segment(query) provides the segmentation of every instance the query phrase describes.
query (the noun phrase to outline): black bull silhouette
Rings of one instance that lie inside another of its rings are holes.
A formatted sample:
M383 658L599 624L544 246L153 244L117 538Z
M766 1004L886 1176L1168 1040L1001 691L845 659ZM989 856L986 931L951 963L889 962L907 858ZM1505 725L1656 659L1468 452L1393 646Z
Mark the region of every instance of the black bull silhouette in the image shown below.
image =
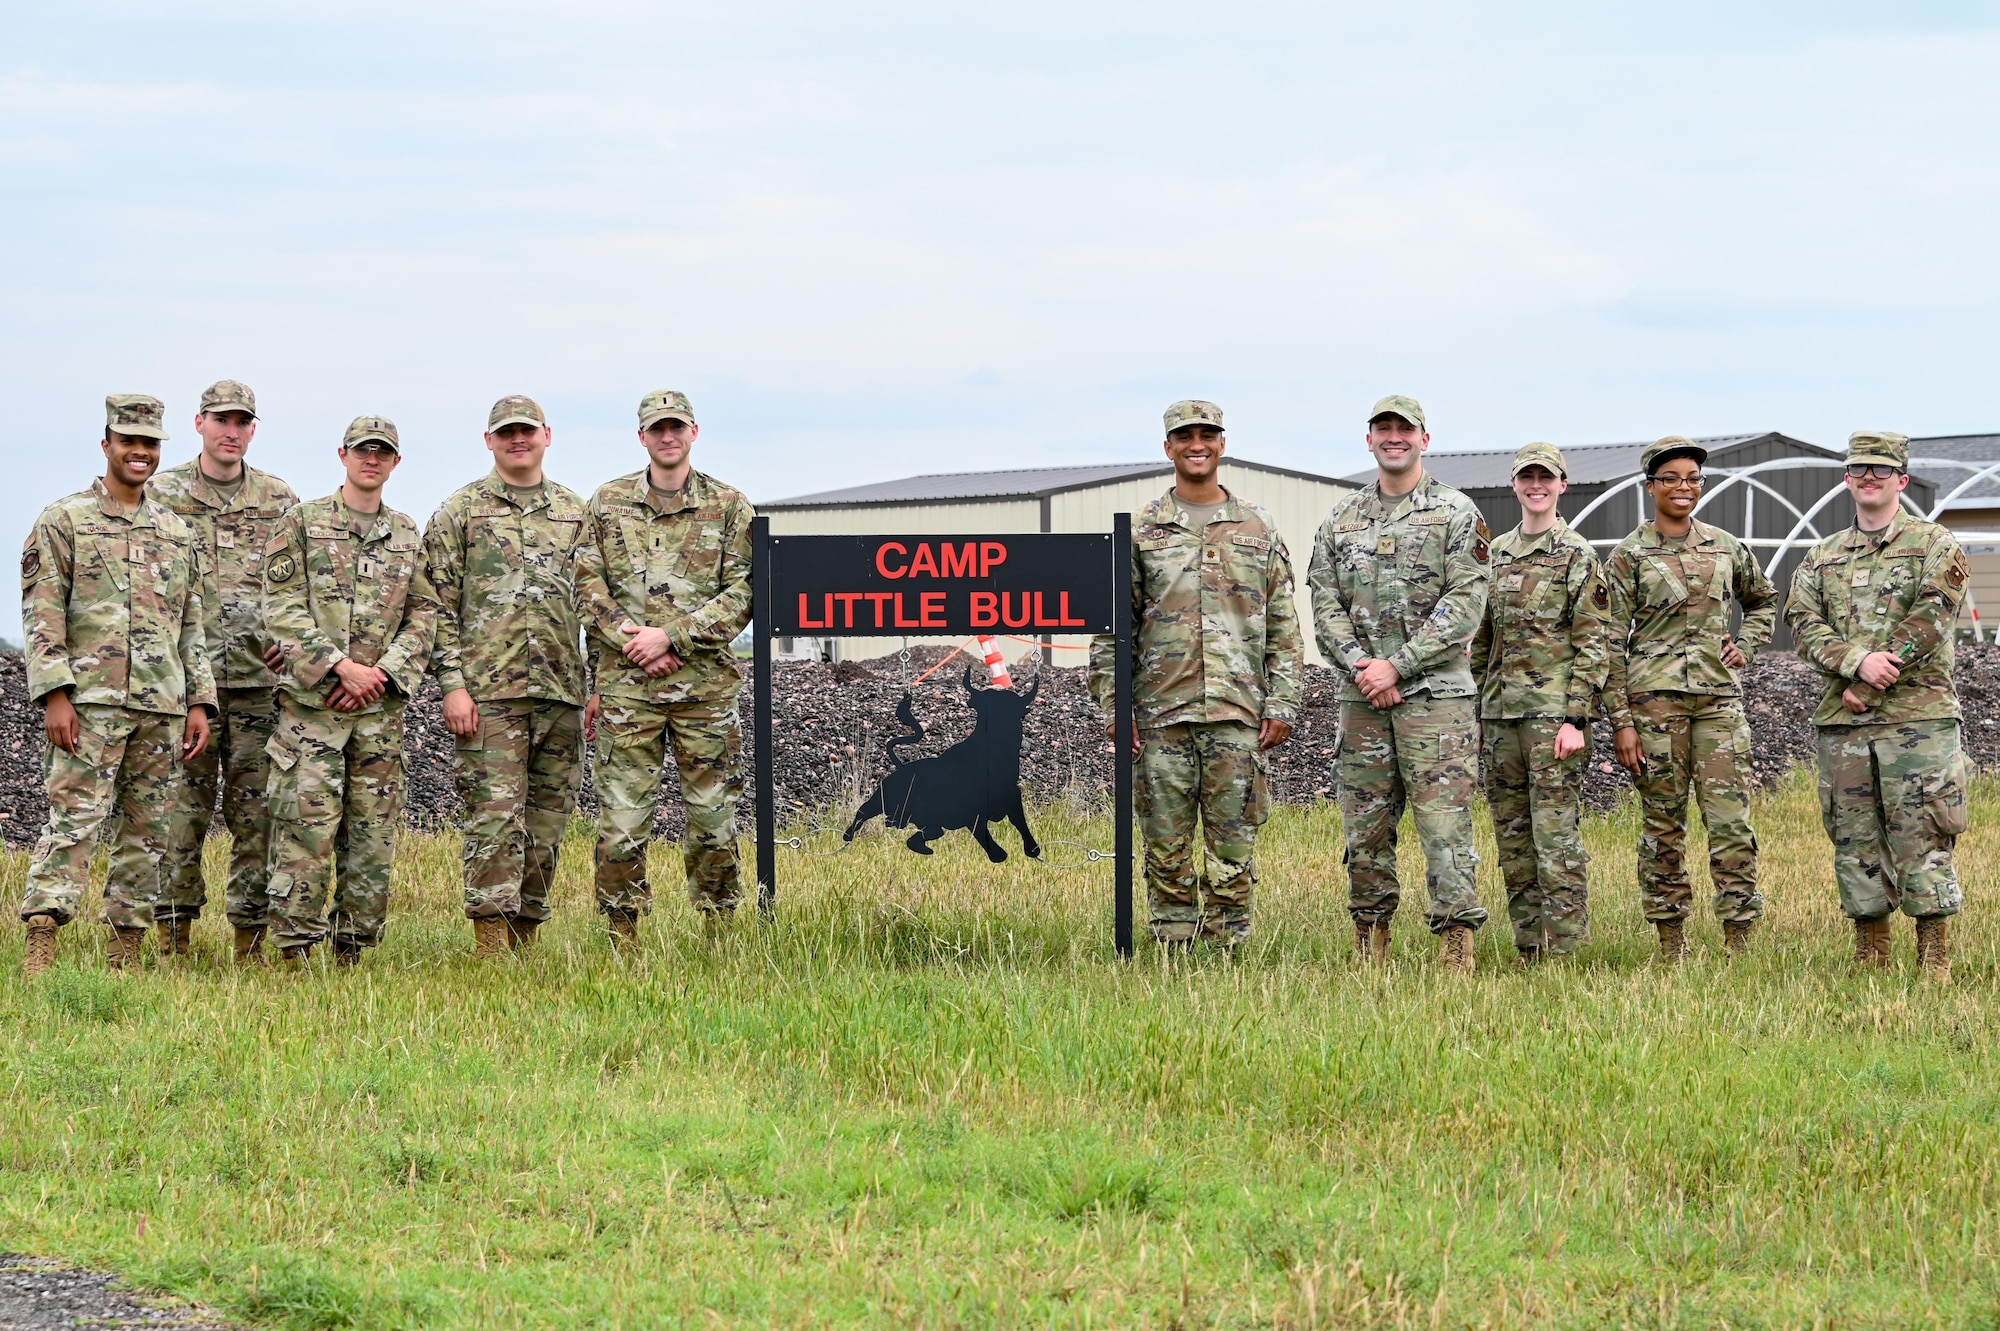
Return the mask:
M974 689L968 664L963 683L977 718L971 735L935 756L904 763L896 750L920 742L925 734L906 691L896 712L909 731L884 744L893 767L855 814L843 837L850 842L864 823L880 814L891 828L916 827L905 844L918 854L932 854L930 843L949 829L967 828L994 864L1005 861L1008 853L994 838L988 825L1006 818L1016 826L1026 855L1039 859L1041 848L1027 823L1020 787L1020 756L1024 716L1039 691L1039 676L1025 695L1002 689Z

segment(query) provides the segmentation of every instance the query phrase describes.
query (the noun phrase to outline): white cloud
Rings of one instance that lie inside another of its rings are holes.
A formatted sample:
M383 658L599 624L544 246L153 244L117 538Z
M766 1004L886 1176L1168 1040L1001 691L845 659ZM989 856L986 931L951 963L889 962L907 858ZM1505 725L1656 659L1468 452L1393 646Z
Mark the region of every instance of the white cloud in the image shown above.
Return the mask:
M630 406L642 390L671 383L697 395L707 464L764 496L994 459L1069 460L1149 450L1160 404L1191 390L1226 400L1244 454L1344 472L1359 458L1343 421L1389 386L1424 394L1448 447L1772 426L1833 438L1861 417L1923 431L1994 426L1986 332L2000 267L1991 253L1999 38L1948 8L1677 7L1672 18L1593 7L1031 6L972 12L910 5L580 6L63 7L11 21L14 66L0 66L0 154L18 203L0 215L1 378L30 449L0 516L10 533L95 468L96 407L106 391L159 391L186 418L200 385L226 374L256 383L267 413L256 456L310 490L332 480L326 453L349 415L387 410L417 444L397 481L402 506L421 512L483 461L475 439L486 403L507 390L541 393L559 418L558 475L580 487L631 465ZM100 33L111 23L152 56L147 73L104 69Z

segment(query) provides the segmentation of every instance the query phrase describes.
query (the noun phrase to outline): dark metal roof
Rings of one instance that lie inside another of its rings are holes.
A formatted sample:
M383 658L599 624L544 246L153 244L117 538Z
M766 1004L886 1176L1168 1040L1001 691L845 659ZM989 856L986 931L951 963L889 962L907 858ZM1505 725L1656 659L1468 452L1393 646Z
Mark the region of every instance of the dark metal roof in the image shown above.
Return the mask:
M1425 470L1445 483L1461 490L1509 487L1513 462L1517 449L1464 452L1433 452L1425 455ZM1636 442L1561 447L1572 485L1608 483L1632 476L1640 471L1640 455L1654 440ZM1769 441L1781 441L1807 454L1820 454L1836 462L1844 455L1778 433L1768 432L1701 437L1694 441L1708 448L1715 465L1727 465L1725 454L1733 449ZM1347 478L1363 485L1375 478L1374 470L1355 474Z
M1978 463L2000 463L2000 433L1912 438L1910 442L1911 459L1928 457L1953 459ZM1954 490L1975 473L1958 467L1928 467L1912 465L1912 473L1935 483L1940 498ZM2000 499L2000 478L1986 478L1949 503L1948 508L1975 507L1990 507Z
M1164 458L1150 462L1093 464L995 471L929 474L757 503L759 511L918 503L943 503L1011 499L1036 499L1102 484L1144 477L1172 475L1172 467ZM1337 485L1349 484L1339 479L1255 462L1228 455L1225 464Z

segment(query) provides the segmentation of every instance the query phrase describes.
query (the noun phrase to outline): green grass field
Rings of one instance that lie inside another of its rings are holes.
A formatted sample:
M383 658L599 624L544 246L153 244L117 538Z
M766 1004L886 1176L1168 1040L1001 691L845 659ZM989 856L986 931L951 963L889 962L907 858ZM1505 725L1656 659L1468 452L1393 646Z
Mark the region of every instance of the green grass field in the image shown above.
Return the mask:
M928 861L879 836L834 859L785 854L778 923L747 918L711 945L680 898L677 856L656 861L661 903L633 960L612 955L589 908L587 829L565 849L560 915L529 960L476 968L458 909L455 841L406 839L389 942L357 973L233 974L219 918L202 922L197 959L121 981L101 969L102 929L66 928L59 970L32 987L18 979L21 930L0 932L0 1246L101 1266L260 1323L305 1326L1967 1326L2000 1326L2000 1094L1993 1013L2000 938L1992 923L2000 784L1984 782L1960 858L1970 901L1950 989L1920 982L1905 921L1890 975L1852 971L1810 783L1797 779L1758 808L1771 925L1752 958L1725 962L1703 900L1692 962L1661 971L1635 905L1631 810L1591 823L1596 941L1574 961L1523 974L1504 967L1505 929L1482 930L1476 978L1442 976L1414 909L1397 921L1395 966L1380 976L1352 968L1335 811L1281 809L1266 834L1257 936L1239 957L1112 959L1108 865L1064 874L1015 859L995 870L958 834ZM1108 847L1109 826L1046 811L1043 835ZM1490 909L1503 901L1488 839L1481 874ZM12 853L0 887L18 895L26 856Z

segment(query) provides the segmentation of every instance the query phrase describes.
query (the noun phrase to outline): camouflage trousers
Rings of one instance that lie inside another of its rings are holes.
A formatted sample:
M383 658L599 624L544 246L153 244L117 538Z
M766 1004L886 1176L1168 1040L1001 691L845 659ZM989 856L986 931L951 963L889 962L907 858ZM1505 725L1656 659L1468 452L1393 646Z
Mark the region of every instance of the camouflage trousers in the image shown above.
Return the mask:
M1401 904L1397 856L1400 823L1406 806L1411 807L1426 860L1429 901L1425 923L1435 933L1455 924L1478 928L1488 917L1478 900L1472 807L1476 758L1476 699L1414 695L1387 712L1355 699L1342 701L1338 772L1352 915L1357 922L1387 923Z
M1691 911L1692 891L1684 854L1690 791L1697 797L1709 842L1709 862L1717 918L1724 921L1751 921L1763 915L1764 899L1758 889L1758 844L1749 818L1752 734L1740 698L1666 692L1632 696L1632 707L1645 767L1636 781L1642 804L1642 834L1638 843L1637 868L1643 915L1654 922L1683 920Z
M597 725L594 777L600 812L595 867L596 901L601 912L645 913L653 902L646 861L665 764L670 756L675 766L687 815L682 858L689 897L696 910L711 913L735 910L742 896L737 843L736 811L742 795L741 727L735 698L667 703L605 699Z
M166 841L167 815L177 792L185 717L134 710L120 705L78 704L79 734L74 755L50 746L44 763L50 811L45 829L32 853L21 911L22 919L45 913L64 925L74 919L88 886L91 856L102 831L111 839L111 871L103 896L102 921L116 927L145 928L153 925L161 881L159 868Z
M581 782L581 708L545 698L477 702L479 721L475 735L458 740L455 751L455 782L465 807L463 855L467 917L516 915L534 921L547 921L559 849Z
M1258 744L1259 727L1241 722L1182 723L1143 731L1135 776L1135 808L1144 842L1150 932L1159 941L1182 941L1201 937L1230 943L1250 933L1255 881L1254 852L1257 832L1269 815L1270 799L1266 763ZM1193 845L1198 818L1204 843L1205 875L1196 870Z
M1494 825L1515 947L1522 953L1567 954L1588 941L1588 855L1581 841L1580 820L1587 749L1558 762L1555 756L1556 737L1564 722L1561 718L1485 719L1483 723L1483 782Z
M267 787L270 767L266 752L277 716L277 692L270 688L218 689L219 712L207 748L184 766L182 783L169 824L168 840L161 870L163 882L158 917L198 919L208 897L202 864L203 849L220 783L223 817L232 840L225 894L225 913L232 926L255 929L265 923L265 872L267 853Z
M1952 915L1962 908L1962 894L1954 863L1955 838L1965 829L1968 804L1967 770L1957 720L1941 719L1894 724L1823 727L1818 732L1819 794L1823 823L1834 847L1835 874L1843 912L1853 919L1880 920L1900 909L1913 917Z
M404 700L388 695L380 711L351 714L307 706L288 695L283 698L270 747L268 901L270 935L278 947L311 946L329 937L367 947L380 943L386 925L395 841L404 805Z

